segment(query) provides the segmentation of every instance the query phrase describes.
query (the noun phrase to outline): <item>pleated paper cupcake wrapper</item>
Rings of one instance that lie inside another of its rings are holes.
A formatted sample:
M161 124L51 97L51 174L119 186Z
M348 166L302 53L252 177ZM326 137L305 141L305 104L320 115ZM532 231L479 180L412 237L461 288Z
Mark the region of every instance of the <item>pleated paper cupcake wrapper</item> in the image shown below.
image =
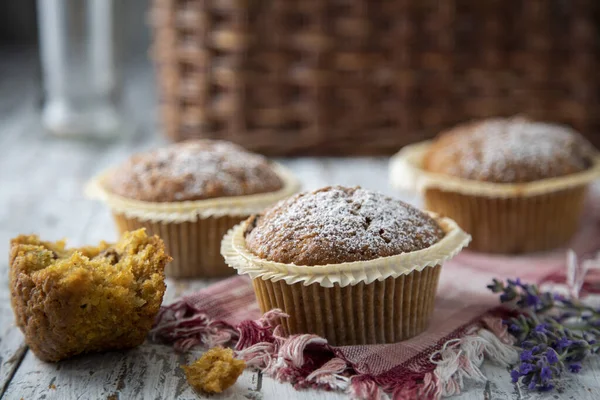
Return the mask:
M459 225L474 237L470 246L471 250L494 253L521 253L548 250L567 244L576 232L583 210L584 200L587 188L592 181L600 176L600 158L596 158L593 166L588 170L563 177L546 179L530 183L516 184L502 184L469 180L427 172L422 169L422 159L432 142L428 141L405 147L392 159L390 166L391 181L396 188L421 193L425 201L425 208L453 218Z
M408 339L424 331L427 327L434 308L434 304L441 266L434 266L411 272L407 274L370 283L360 282L356 285L323 287L316 283L306 286L302 283L288 284L283 280L274 281L257 278L252 280L257 299L262 313L278 307L291 317L280 320L285 334L312 333L327 339L329 344L336 346L383 343L392 343Z
M113 213L114 218L120 233L146 227L147 233L157 235L162 238L165 243L168 253L174 259L165 267L165 274L170 277L177 278L189 278L200 277L209 278L233 275L234 271L226 265L220 251L220 243L223 237L231 227L245 220L248 216L223 216L200 218L193 222L173 222L167 223L147 221L129 217L123 214Z
M283 166L273 163L273 167L283 181L283 187L279 191L252 195L227 197L194 201L158 203L132 200L111 193L107 187L107 180L113 171L109 170L89 182L86 188L86 194L90 197L102 200L111 208L120 232L145 227L148 233L158 235L164 241L173 260L166 268L167 276L179 278L200 277L215 277L229 275L233 273L226 265L220 253L220 244L224 234L231 228L251 215L257 213L297 192L300 187L298 180Z
M330 344L340 345L395 342L406 339L423 331L427 326L433 307L441 265L456 254L469 243L470 237L451 220L434 216L447 235L441 240L427 249L366 261L314 266L302 266L272 262L261 259L254 255L246 248L244 234L247 222L243 222L232 229L223 239L221 250L227 264L242 274L251 276L259 305L263 311L280 307L291 317L282 322L282 326L287 333L315 333L327 338Z
M468 195L435 189L427 189L424 195L425 207L441 214L450 216L474 238L468 249L482 252L511 254L550 250L567 244L577 231L583 211L587 186L578 186L555 192L534 196L506 198Z

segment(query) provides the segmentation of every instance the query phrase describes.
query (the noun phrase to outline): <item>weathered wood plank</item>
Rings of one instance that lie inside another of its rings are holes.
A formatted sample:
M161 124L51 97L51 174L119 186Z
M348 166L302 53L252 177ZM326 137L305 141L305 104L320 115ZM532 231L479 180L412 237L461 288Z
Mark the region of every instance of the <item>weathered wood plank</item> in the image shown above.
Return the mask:
M12 196L13 182L23 177L22 171L13 169L12 161L24 155L16 154L12 151L15 144L20 143L23 130L32 126L33 107L32 102L33 82L29 80L14 79L15 76L23 76L32 72L31 63L32 55L28 53L8 52L2 50L0 56L0 90L4 94L0 98L0 147L3 151L3 155L0 159L0 397L1 397L16 369L19 365L26 351L22 334L14 324L14 319L10 303L10 297L8 289L8 271L7 267L8 249L8 241L12 234L12 226L15 212L22 211L15 207L17 200Z
M194 352L184 355L175 354L170 347L148 343L144 345L126 352L109 352L78 357L55 364L41 362L31 353L27 354L20 369L13 379L5 394L6 399L62 399L66 400L87 399L194 399L200 398L187 383L180 365L188 363L200 356L201 352ZM235 385L220 395L211 397L216 399L243 398L256 398L259 381L258 374L252 371L245 371Z
M24 342L21 332L11 323L8 325L0 325L3 329L0 338L0 398L1 398L7 386L20 364L22 359L27 351L27 347Z
M280 383L272 379L263 376L262 391L263 400L278 400L282 399L297 400L336 400L346 399L349 397L341 392L319 391L312 389L308 389L298 390L294 389L292 385L287 383Z

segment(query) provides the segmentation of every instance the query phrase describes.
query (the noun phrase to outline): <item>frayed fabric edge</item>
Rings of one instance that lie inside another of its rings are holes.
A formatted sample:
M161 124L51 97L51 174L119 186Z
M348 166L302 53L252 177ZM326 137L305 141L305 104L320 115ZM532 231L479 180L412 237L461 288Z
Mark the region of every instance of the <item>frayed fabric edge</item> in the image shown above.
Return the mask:
M239 337L238 329L227 322L210 318L206 312L198 308L184 298L168 306L161 307L161 309L155 320L154 326L149 333L150 339L155 342L171 343L176 351L181 352L187 352L192 348L199 345L205 345L209 347L224 346L237 341Z
M480 326L474 326L468 330L462 338L448 340L441 348L430 356L430 362L435 364L435 369L431 372L424 373L417 383L413 376L406 381L395 384L387 385L385 393L377 384L376 380L364 375L355 375L347 392L353 399L362 400L381 400L393 398L394 400L425 399L438 399L459 394L467 381L485 382L486 378L480 369L485 359L501 366L508 366L518 361L518 351L513 345L513 338L507 332L500 318L484 317Z

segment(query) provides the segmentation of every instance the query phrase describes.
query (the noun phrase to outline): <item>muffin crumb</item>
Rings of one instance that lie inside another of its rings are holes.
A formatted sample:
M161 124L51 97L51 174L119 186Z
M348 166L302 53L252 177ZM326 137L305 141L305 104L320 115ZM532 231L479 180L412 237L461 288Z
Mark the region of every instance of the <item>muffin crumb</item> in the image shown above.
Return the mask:
M209 350L198 359L189 365L184 365L181 367L184 371L188 382L197 392L206 393L220 393L234 384L242 373L246 366L244 361L234 358L233 349L217 347Z

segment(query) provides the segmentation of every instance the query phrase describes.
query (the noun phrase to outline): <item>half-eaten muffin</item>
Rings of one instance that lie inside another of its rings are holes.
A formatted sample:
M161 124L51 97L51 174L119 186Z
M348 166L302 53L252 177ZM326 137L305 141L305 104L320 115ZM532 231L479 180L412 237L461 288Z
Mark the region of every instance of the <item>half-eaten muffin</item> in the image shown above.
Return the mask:
M36 235L21 235L11 241L10 260L10 279L11 301L17 324L25 335L26 342L39 359L53 362L84 353L131 348L141 344L144 340L160 307L166 287L164 281L164 267L172 259L165 251L164 243L156 236L150 237L142 229L126 233L114 246L104 242L95 247L67 248L64 241L52 242L41 241Z

